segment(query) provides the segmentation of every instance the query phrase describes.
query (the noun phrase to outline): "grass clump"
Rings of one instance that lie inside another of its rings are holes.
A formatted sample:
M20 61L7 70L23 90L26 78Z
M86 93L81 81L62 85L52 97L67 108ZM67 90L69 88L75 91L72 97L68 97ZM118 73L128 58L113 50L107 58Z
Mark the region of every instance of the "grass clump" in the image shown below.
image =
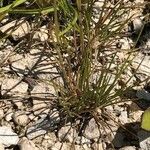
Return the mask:
M126 89L127 85L131 78L126 81L123 86L117 86L119 81L126 70L131 63L133 58L132 55L133 50L126 50L129 52L126 52L127 56L122 63L118 58L117 60L119 49L113 49L113 44L115 40L121 38L123 30L130 20L132 16L128 16L128 12L130 8L125 6L123 0L116 2L112 7L108 0L105 0L102 4L101 10L99 12L98 18L96 22L95 21L93 12L96 2L91 0L87 1L86 5L82 3L83 2L79 0L74 3L74 7L66 1L67 6L73 8L78 15L78 17L74 24L71 24L71 28L65 34L61 34L59 15L57 8L54 12L55 18L55 33L56 37L55 48L53 48L57 51L58 57L56 59L58 70L62 77L63 82L56 84L55 82L54 85L57 92L58 90L58 102L63 111L67 115L72 116L79 116L85 113L92 113L98 108L102 109L107 106L117 102L121 101L121 97ZM55 3L55 9L57 6L57 0ZM115 68L112 72L112 68L115 64Z
M122 101L122 97L127 88L127 85L132 77L125 81L123 85L117 85L131 63L133 58L133 49L125 51L126 57L121 61L118 54L121 50L115 46L114 49L114 43L125 35L124 30L131 19L130 12L131 6L126 6L123 0L119 0L113 4L108 0L101 1L99 10L96 9L97 0L90 0L84 1L80 0L72 1L66 0L44 1L46 0L38 1L40 0L30 1L28 5L26 0L17 0L10 4L1 8L0 9L0 13L3 14L8 13L34 15L49 15L51 12L52 25L52 29L49 33L49 40L53 46L52 50L56 55L53 56L55 64L54 64L62 80L57 82L55 80L51 81L57 93L57 103L64 114L70 117L80 117L86 113L93 115L97 108L102 109L109 105L111 105ZM95 10L99 12L96 16Z

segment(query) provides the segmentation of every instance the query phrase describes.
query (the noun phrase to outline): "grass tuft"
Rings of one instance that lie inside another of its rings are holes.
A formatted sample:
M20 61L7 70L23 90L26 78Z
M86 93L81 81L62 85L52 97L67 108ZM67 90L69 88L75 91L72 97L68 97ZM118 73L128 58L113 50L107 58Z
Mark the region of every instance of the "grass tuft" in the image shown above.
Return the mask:
M115 42L123 38L125 30L128 24L133 16L130 15L130 11L133 6L126 6L123 0L119 0L113 6L109 0L105 0L102 2L97 15L95 12L97 0L85 0L87 1L77 0L72 2L68 0L56 0L52 1L40 0L29 1L28 5L26 0L15 0L13 3L6 6L1 5L0 12L0 21L7 13L12 14L21 14L34 17L38 20L38 16L45 16L50 17L52 21L51 25L52 29L48 32L50 39L48 39L47 44L56 55L52 56L55 62L53 67L56 67L62 81L55 81L57 80L50 81L53 85L57 94L57 104L64 114L68 117L81 117L86 114L92 114L95 118L95 111L99 109L103 110L106 106L115 104L122 101L122 97L129 87L128 84L132 78L132 75L123 85L119 85L119 82L132 62L134 55L135 49L125 50L124 49L125 56L122 62L119 58L119 52L123 50L115 47ZM53 41L49 44L49 40ZM52 48L50 44L54 45Z

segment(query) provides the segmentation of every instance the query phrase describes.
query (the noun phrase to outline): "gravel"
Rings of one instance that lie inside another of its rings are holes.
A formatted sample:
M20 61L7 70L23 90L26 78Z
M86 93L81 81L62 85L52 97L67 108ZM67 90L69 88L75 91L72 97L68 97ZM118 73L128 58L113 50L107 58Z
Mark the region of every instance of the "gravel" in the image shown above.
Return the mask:
M0 144L1 142L4 146L8 147L13 145L17 145L17 144L19 140L19 138L17 134L13 132L11 128L9 127L3 126L1 127L0 128Z

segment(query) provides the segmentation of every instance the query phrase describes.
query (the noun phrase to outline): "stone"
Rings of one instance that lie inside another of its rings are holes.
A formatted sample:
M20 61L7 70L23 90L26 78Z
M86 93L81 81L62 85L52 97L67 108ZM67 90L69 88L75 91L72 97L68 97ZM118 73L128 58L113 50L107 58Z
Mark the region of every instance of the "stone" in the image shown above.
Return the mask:
M123 145L124 147L125 142L125 140L124 142L125 137L122 133L118 132L114 132L114 138L112 142L112 145L113 143L114 147L121 148Z
M145 131L141 129L142 130L138 131L138 132L137 136L138 134L140 148L143 150L150 150L150 132L146 131Z
M42 141L42 145L45 147L52 147L58 140L56 137L55 133L53 132L47 132L49 133L44 136L44 140Z
M114 111L116 115L120 115L123 110L124 112L124 109L116 104L115 106L114 104Z
M37 58L36 57L31 55L32 54L27 53L25 56L19 55L21 54L16 54L10 57L9 60L11 62L13 70L15 71L21 76L26 73L27 73L27 66L29 69L33 69L32 68L36 62L37 60Z
M131 87L136 81L137 83L136 79L133 75L133 73L130 67L129 67L127 68L126 69L125 74L123 74L121 75L121 79L118 81L122 81L120 82L122 87L123 84L124 85L126 85L126 87Z
M107 111L112 112L113 112L114 109L113 106L110 105L105 107Z
M141 117L143 113L143 111L140 110L136 111L135 111L130 114L130 118L134 119L132 121L136 122L140 122L141 121Z
M136 96L139 98L137 99L142 99L146 100L150 102L150 93L147 91L143 89L142 90L138 90L136 94Z
M12 120L12 117L13 113L11 109L10 109L6 112L5 119L8 123L10 120Z
M103 143L93 143L92 146L93 149L96 150L104 150L104 148Z
M21 78L11 79L13 78L8 79L8 78L4 80L2 84L2 94L7 94L5 93L10 94L16 94L14 95L18 94L22 94L22 93L26 94L28 87L28 85L20 80L23 80Z
M23 19L18 20L20 21L16 20L15 20L11 22L10 22L5 25L1 27L0 26L0 31L5 32L10 29L10 31L6 33L9 34L11 33L14 38L19 38L24 36L28 33L30 32L30 26L28 22L23 20Z
M136 17L135 19L134 17L132 24L133 22L133 29L136 34L139 34L142 29L144 24L143 23L142 19L140 17Z
M71 127L72 126L64 126L66 127L62 127L58 132L58 137L61 142L65 142L63 141L68 142L72 143L74 140L75 138L76 140L77 134L76 130Z
M101 10L103 5L104 5L105 0L100 0L102 1L95 1L93 6L93 10L94 14L92 17L94 22L97 23L99 21L100 13ZM109 4L107 3L109 5L110 3ZM108 7L109 7L109 6L108 6Z
M23 103L21 101L18 101L14 102L14 105L17 106L18 109L23 109Z
M0 150L5 150L4 146L1 142L0 145Z
M52 95L54 94L55 96L55 90L53 86L49 85L46 83L38 83L37 86L36 84L34 88L31 92L31 94L33 94L37 96L41 96Z
M21 110L23 109L23 103L24 99L18 98L14 99L13 98L12 102L15 108L17 107L17 111L18 109ZM11 105L12 105L12 104L11 103Z
M20 149L21 150L40 150L40 149L36 147L34 143L30 140L29 140L25 137L23 137L19 142L18 144Z
M105 128L105 129L107 133L111 133L113 131L114 132L118 130L118 124L114 122L118 122L120 120L117 119L113 120L109 119L111 120L106 121L110 128L106 127ZM111 127L111 131L110 129Z
M83 136L77 136L76 140L75 141L76 144L80 145L87 144L91 144L91 140L88 139Z
M35 124L34 123L31 127L30 126L27 130L26 134L29 139L33 139L40 136L45 134L49 131L52 131L56 129L57 127L57 125L60 121L60 119L58 111L54 111L52 112L48 115L47 116L46 118L42 118L36 121Z
M95 120L94 119L93 117L89 122L84 132L84 136L88 139L95 139L100 137L100 133L98 125L97 125Z
M33 100L33 111L34 115L44 114L48 114L49 110L48 107L51 107L47 105L49 104L45 102L40 100Z
M124 39L121 39L119 43L121 43L121 49L126 50L130 49L131 46L128 39L126 38L122 38Z
M27 125L29 121L29 117L24 113L26 112L18 111L14 113L12 117L15 123L18 125L22 126L26 126Z
M125 146L125 147L118 149L121 150L136 150L136 147L134 146Z
M48 31L46 27L47 26L43 26L38 30L40 31L36 31L33 37L33 39L40 39L40 41L47 41L48 37Z
M27 138L31 140L35 138L43 135L46 134L49 129L47 128L50 126L48 120L47 120L39 119L41 120L37 120L35 124L27 129L26 136L29 137Z
M29 117L29 119L33 121L33 120L36 121L39 119L37 115L36 117L33 113L30 113L28 117Z
M137 71L136 73L139 74L141 74L149 76L150 72L150 66L149 68L150 64L150 57L148 56L146 56L140 53L141 54L139 54L133 59L132 64L134 70L136 70L138 66L139 67Z
M104 4L104 0L100 0L102 1L96 1L94 4L94 8L98 9L100 12L100 10Z
M146 1L142 0L135 0L133 1L137 4L142 4Z
M58 142L55 143L51 148L51 150L61 150L59 149L64 150L70 150L71 148L71 144L69 143L62 143L58 141Z
M74 149L77 150L91 150L90 146L86 144L82 144L84 145L74 145ZM96 150L102 150L100 149L93 149ZM73 148L72 147L72 149L73 149Z
M0 128L0 144L1 142L4 146L8 147L12 145L17 145L17 144L19 140L19 138L17 134L13 132L11 128L9 127L3 126L1 127Z
M0 121L4 116L4 111L1 107L0 110Z
M7 121L6 119L6 115L3 120L2 118L0 121L1 125L0 126L4 126L11 127L11 125L12 121Z
M150 39L148 39L146 43L144 48L147 49L145 48L149 49L150 47ZM148 51L148 53L149 53L149 52Z
M121 113L119 117L120 122L123 124L128 123L128 116L127 111L121 111Z

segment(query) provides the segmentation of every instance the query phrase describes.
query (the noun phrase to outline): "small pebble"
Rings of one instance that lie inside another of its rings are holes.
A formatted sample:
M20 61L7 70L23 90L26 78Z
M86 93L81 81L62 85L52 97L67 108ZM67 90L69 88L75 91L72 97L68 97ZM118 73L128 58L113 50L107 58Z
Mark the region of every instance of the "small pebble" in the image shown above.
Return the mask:
M12 117L13 117L14 122L18 125L22 126L26 126L29 121L29 120L28 116L23 112L20 111L16 112L15 112Z
M23 105L24 104L20 101L16 101L18 102L15 102L15 106L16 105L18 109L22 109Z
M1 142L0 145L0 150L5 150L4 146Z
M4 110L0 108L0 121L4 116Z
M12 121L12 118L13 112L8 112L7 114L6 112L5 120L9 122L11 119Z
M23 137L19 142L18 146L19 145L20 150L39 150L31 140L29 140L25 137Z
M136 150L136 147L134 146L125 146L125 147L118 149L121 150Z
M139 34L142 29L144 24L143 23L141 18L140 17L136 17L135 19L134 17L133 24L134 32L138 34L138 32Z
M11 128L6 126L2 126L1 128L0 126L0 143L1 143L6 147L8 147L12 145L17 145L18 141L19 141L19 137L18 136Z

